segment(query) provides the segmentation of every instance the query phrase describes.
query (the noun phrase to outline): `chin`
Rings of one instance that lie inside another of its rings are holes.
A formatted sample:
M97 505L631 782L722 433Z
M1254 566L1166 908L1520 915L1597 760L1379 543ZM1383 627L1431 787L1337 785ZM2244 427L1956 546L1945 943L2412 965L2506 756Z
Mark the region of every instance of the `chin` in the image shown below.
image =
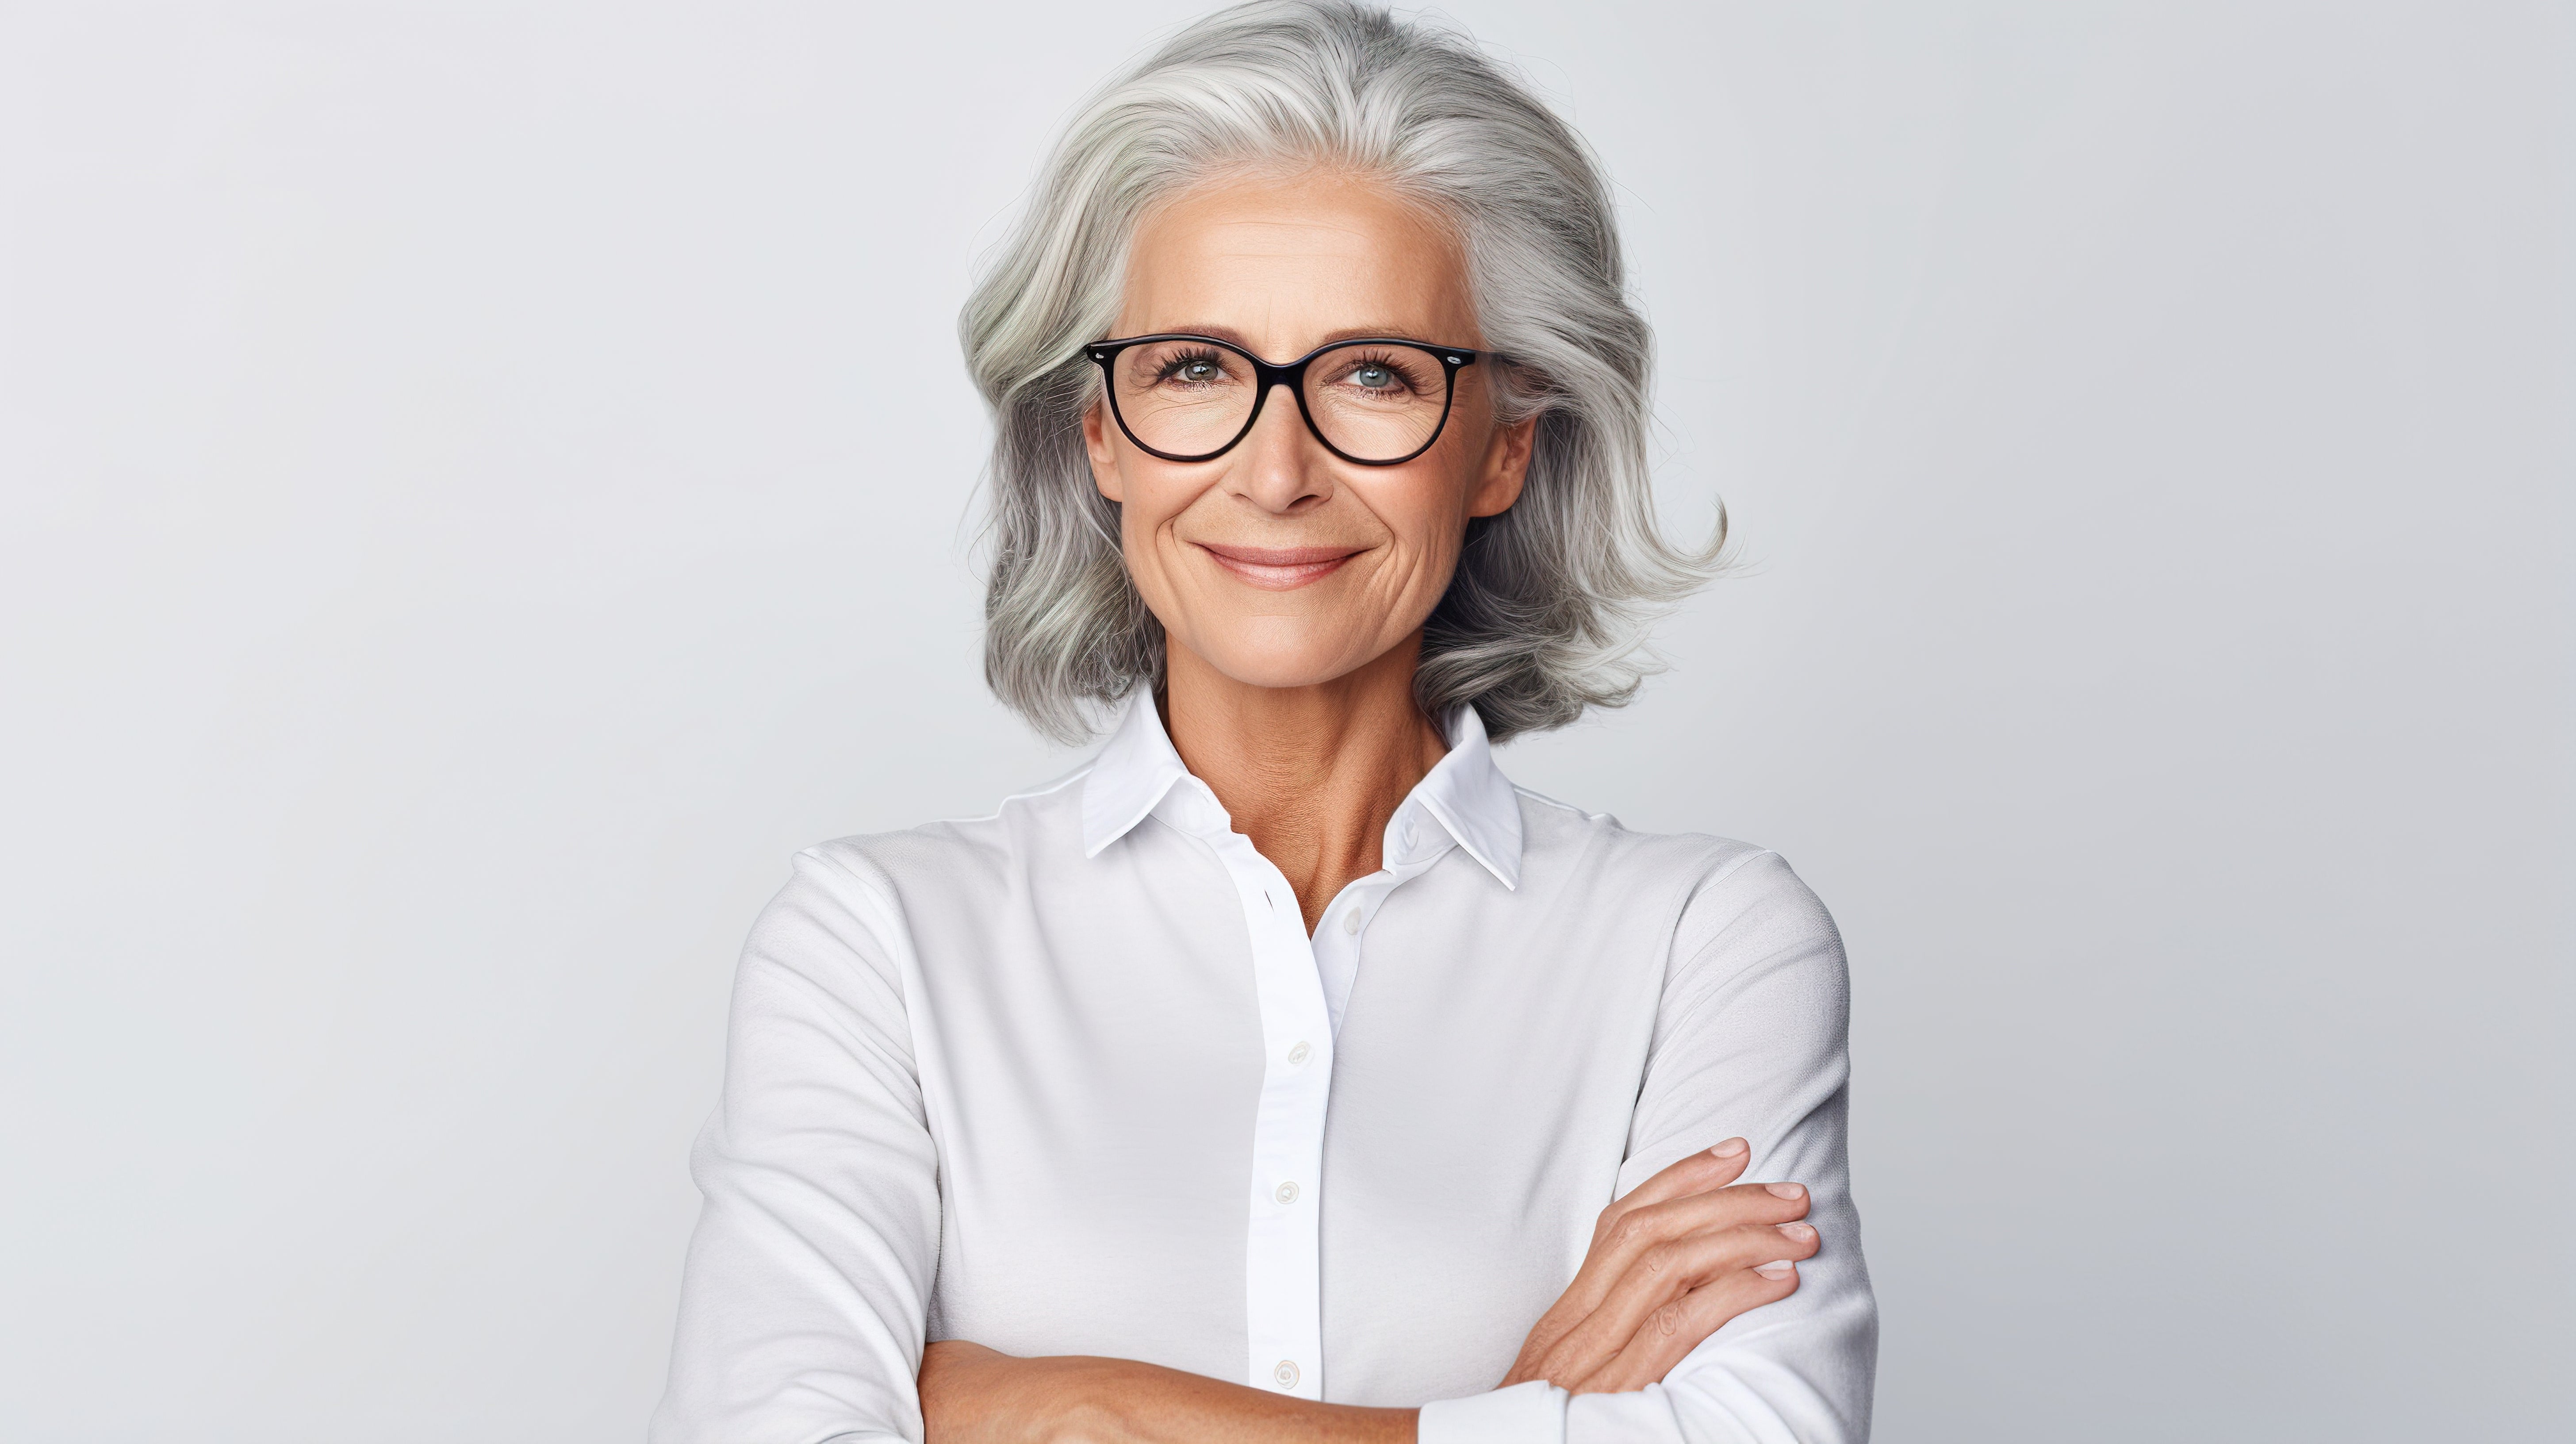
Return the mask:
M1328 639L1308 636L1256 636L1193 640L1192 650L1215 671L1242 685L1284 689L1313 686L1334 681L1366 665L1376 653L1342 635Z
M1206 658L1215 669L1233 681L1250 686L1281 689L1305 687L1331 682L1358 669L1367 659L1354 660L1337 655L1329 659L1282 655L1264 651L1241 656L1221 655Z

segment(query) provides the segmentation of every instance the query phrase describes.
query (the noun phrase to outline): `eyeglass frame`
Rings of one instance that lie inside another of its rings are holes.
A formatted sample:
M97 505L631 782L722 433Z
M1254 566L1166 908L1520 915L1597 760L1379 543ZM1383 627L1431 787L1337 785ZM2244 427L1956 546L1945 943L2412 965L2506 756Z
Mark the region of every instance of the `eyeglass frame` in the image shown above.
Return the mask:
M1089 343L1084 348L1087 357L1100 366L1110 409L1121 431L1135 446L1158 459L1185 464L1213 460L1237 447L1258 423L1272 390L1283 384L1290 389L1310 434L1337 458L1359 466L1396 466L1417 459L1438 442L1456 402L1456 373L1493 353L1470 348L1444 347L1405 337L1353 337L1328 342L1290 363L1274 364L1233 343L1197 333L1158 333ZM1382 460L1364 459L1344 451L1324 434L1304 393L1302 384L1311 362L1331 351L1369 345L1401 346L1429 353L1444 366L1444 401L1441 417L1423 444L1404 456ZM1112 366L1117 355L1137 345L1169 341L1202 342L1241 357L1254 369L1257 386L1255 401L1242 428L1219 448L1197 455L1165 452L1141 440L1126 420L1117 400L1117 382Z

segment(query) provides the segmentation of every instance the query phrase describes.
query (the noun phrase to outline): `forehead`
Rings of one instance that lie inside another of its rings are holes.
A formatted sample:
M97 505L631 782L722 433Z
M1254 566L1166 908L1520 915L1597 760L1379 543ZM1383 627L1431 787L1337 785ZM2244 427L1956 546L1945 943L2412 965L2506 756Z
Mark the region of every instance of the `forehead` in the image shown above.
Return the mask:
M1200 330L1239 340L1273 359L1288 359L1338 335L1395 334L1459 345L1477 345L1461 249L1447 228L1428 212L1371 180L1326 171L1295 175L1227 178L1202 185L1147 214L1131 246L1119 329L1122 334Z

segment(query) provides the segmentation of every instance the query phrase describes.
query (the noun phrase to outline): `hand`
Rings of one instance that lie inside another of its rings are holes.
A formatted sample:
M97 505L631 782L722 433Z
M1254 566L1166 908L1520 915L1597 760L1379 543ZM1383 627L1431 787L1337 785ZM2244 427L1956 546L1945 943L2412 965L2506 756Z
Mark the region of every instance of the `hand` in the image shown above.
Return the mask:
M1662 1379L1688 1352L1730 1319L1793 1293L1799 1284L1794 1261L1816 1253L1819 1235L1804 1219L1810 1204L1805 1188L1787 1183L1730 1186L1750 1162L1747 1141L1735 1137L1666 1168L1603 1210L1585 1261L1564 1293L1532 1329L1504 1386L1541 1378L1575 1393L1631 1391Z

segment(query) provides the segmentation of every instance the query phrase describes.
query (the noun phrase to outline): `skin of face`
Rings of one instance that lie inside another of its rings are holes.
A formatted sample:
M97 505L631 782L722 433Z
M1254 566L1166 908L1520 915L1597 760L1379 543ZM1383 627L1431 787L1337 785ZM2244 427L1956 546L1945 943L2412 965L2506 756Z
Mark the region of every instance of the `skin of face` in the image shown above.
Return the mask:
M1496 362L1483 358L1457 375L1455 404L1435 445L1402 465L1369 467L1336 458L1307 428L1291 392L1272 390L1251 433L1221 457L1191 464L1161 460L1133 445L1101 402L1086 415L1083 432L1096 485L1122 508L1123 555L1136 585L1174 645L1236 685L1275 689L1323 687L1417 639L1454 573L1469 518L1500 514L1521 494L1535 421L1497 426L1487 382ZM1368 178L1319 169L1293 175L1247 175L1206 183L1147 215L1132 242L1116 336L1193 332L1232 342L1271 362L1291 361L1334 339L1371 335L1482 349L1460 244L1427 213Z

